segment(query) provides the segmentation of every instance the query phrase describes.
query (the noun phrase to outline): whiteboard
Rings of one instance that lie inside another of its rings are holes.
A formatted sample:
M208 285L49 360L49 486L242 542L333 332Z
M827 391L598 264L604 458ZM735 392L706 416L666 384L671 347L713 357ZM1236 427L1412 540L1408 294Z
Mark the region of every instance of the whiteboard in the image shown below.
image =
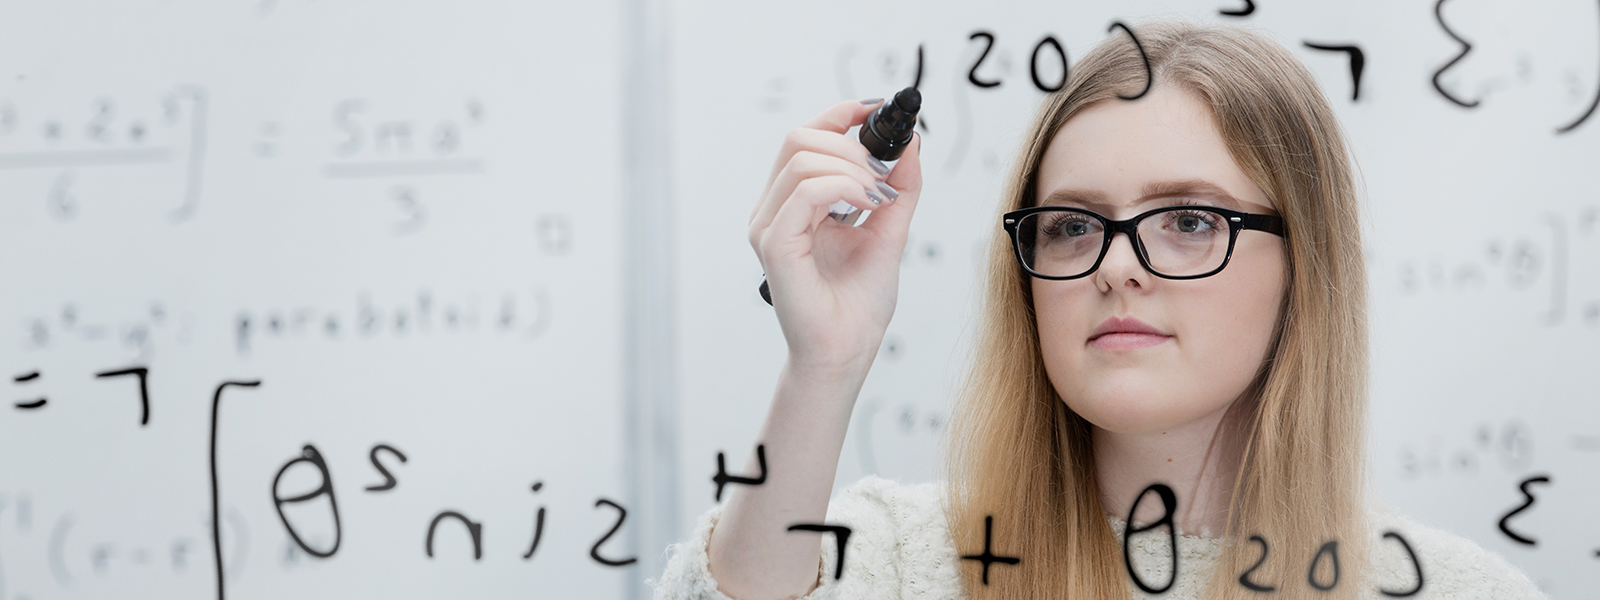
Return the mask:
M1600 358L1600 201L1588 184L1599 150L1596 116L1562 134L1600 95L1600 8L1585 0L1506 6L1469 2L1430 2L1258 3L1249 17L1221 16L1240 2L922 3L607 2L543 6L476 1L10 2L0 12L0 402L0 600L120 597L235 598L310 596L644 597L667 548L712 504L717 453L739 466L752 449L785 352L775 317L755 291L762 272L746 241L748 212L783 133L838 100L885 96L913 81L922 47L926 189L903 264L901 303L852 421L835 487L875 474L910 482L932 479L953 383L965 367L979 243L988 237L1001 178L1041 94L1029 75L1060 76L1033 48L1053 36L1073 62L1106 36L1109 23L1171 13L1261 26L1298 53L1323 85L1348 132L1364 183L1373 333L1372 476L1381 498L1424 521L1469 537L1525 569L1556 598L1600 585L1600 525L1584 507L1600 496L1600 414L1593 371ZM1366 59L1358 100L1346 55L1308 48L1304 42L1360 46ZM966 79L980 55L979 30L995 37L977 75L1002 85L978 89Z
M222 597L214 563L220 551L227 598L621 596L634 568L608 566L637 554L617 526L625 501L622 398L620 200L621 15L615 3L570 4L556 19L545 6L479 2L261 2L7 2L0 10L0 311L0 387L0 598ZM148 419L137 374L97 375L145 368ZM221 544L212 544L213 489Z
M1051 35L1074 61L1106 37L1109 23L1169 15L1260 26L1297 54L1319 81L1347 131L1362 180L1371 300L1372 347L1371 474L1379 498L1422 521L1469 538L1523 568L1552 597L1568 597L1600 585L1600 525L1591 508L1600 491L1600 416L1595 371L1600 362L1600 198L1591 187L1600 148L1600 114L1570 129L1600 95L1600 9L1593 2L1445 3L1437 20L1434 2L1008 2L930 6L910 2L773 4L680 2L673 22L673 185L677 219L680 464L679 526L687 526L713 503L716 453L741 466L753 450L786 350L775 316L754 291L763 274L746 238L749 214L783 134L837 100L888 96L915 80L919 47L922 53L924 189L903 262L899 303L880 354L858 400L837 476L836 489L870 474L911 482L931 480L954 382L965 369L981 243L990 235L1002 176L1043 93L1032 82L1030 66L1047 82L1060 77L1059 58L1033 50ZM1366 59L1358 98L1347 53L1312 49L1304 43L1358 46ZM1528 484L1535 501L1507 522L1534 546L1517 542L1499 529L1500 519L1527 503L1519 484L1543 475L1551 481ZM980 89L967 79L975 64L978 77L1002 85ZM986 43L973 33L993 35L992 52L978 64ZM1439 71L1440 88L1474 108L1452 102L1432 84ZM1249 17L1219 14L1254 4ZM1444 70L1465 48L1451 32L1473 48Z

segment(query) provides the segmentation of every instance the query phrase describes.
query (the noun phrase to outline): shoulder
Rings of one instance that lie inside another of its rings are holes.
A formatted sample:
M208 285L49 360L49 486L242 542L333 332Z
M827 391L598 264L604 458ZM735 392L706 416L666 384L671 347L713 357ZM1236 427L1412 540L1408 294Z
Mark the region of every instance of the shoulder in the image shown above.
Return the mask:
M909 484L883 478L873 475L868 475L840 491L835 497L830 510L874 510L887 511L893 519L917 519L922 516L935 515L943 522L942 498L944 489L942 482L929 482Z
M1501 556L1462 536L1428 525L1388 507L1375 507L1368 512L1378 540L1372 556L1374 574L1385 589L1406 590L1415 585L1420 570L1423 584L1418 597L1441 598L1543 599L1548 597L1536 587L1524 572Z

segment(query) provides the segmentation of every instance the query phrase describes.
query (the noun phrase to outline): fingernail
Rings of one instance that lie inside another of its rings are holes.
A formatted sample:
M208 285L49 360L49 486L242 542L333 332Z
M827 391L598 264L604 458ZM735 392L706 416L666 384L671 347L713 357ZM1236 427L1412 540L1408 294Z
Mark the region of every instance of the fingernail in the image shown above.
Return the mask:
M892 201L897 198L899 194L895 189L883 182L879 181L880 182L875 182L878 190L890 201Z
M880 177L885 175L890 172L890 167L882 161L871 156L868 156L868 164L871 169L877 173Z
M863 189L871 201L876 205L881 204L885 199L877 193L870 189Z
M872 98L868 99L863 99L859 102L863 105L872 105L877 104L883 102L883 98Z

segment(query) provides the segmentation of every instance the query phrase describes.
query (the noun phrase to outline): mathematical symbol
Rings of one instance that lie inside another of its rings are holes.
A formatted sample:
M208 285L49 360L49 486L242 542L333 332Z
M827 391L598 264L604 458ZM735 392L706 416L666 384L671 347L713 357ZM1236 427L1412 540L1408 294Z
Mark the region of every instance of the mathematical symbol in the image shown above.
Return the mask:
M124 369L112 370L96 373L95 377L99 379L132 375L137 377L139 384L141 407L141 426L147 426L149 422L150 411L147 381L148 368L143 367L134 367Z
M1136 100L1141 98L1149 92L1153 83L1153 73L1149 58L1134 31L1127 25L1119 21L1113 21L1107 30L1108 34L1115 29L1120 28L1124 30L1133 42L1140 55L1146 73L1145 86L1139 93L1131 96L1126 96L1119 93L1118 97L1124 100Z
M731 483L756 486L764 484L767 477L767 468L764 453L764 445L758 445L756 451L760 473L757 477L752 478L729 475L726 470L724 453L719 452L717 456L718 473L712 478L717 487L714 499L719 502L725 485Z
M1592 116L1600 106L1600 88L1597 88L1596 93L1591 103L1584 113L1572 122L1557 129L1555 133L1560 134L1569 133L1582 124Z
M215 564L215 579L217 587L216 600L225 600L226 592L221 537L221 528L219 470L217 463L218 449L218 437L220 405L224 391L231 387L239 387L252 388L260 386L261 380L225 381L216 386L211 406L209 453L210 476L211 516L210 520Z
M1386 589L1378 590L1386 597L1410 597L1420 592L1424 584L1422 568L1412 547L1398 531L1390 530L1384 533L1382 537L1386 539L1392 538L1398 542L1406 552L1411 562L1417 577L1416 585L1409 590L1399 591L1393 591Z
M591 547L590 556L595 561L607 566L616 567L631 565L637 561L637 557L631 557L624 559L607 559L599 554L600 546L616 534L625 521L627 514L626 509L619 504L609 499L601 498L595 502L595 509L604 506L609 506L618 510L618 517L612 528Z
M35 400L25 402L21 401L14 403L15 408L22 410L32 410L41 408L47 404L47 400L44 396ZM24 383L34 381L40 377L40 372L36 370L30 372L12 377L15 383Z
M1550 477L1546 475L1542 475L1527 478L1519 484L1519 488L1526 500L1523 504L1504 515L1498 524L1499 529L1506 535L1516 542L1531 546L1536 546L1536 539L1520 535L1509 528L1508 523L1511 518L1529 508L1535 503L1535 498L1529 490L1530 485L1536 483L1550 483Z
M1020 564L1020 558L1016 557L998 556L992 553L991 549L993 516L991 515L985 517L985 546L982 554L960 556L961 560L976 560L983 563L982 582L986 587L989 583L988 577L991 564L996 562L1011 565Z
M1353 90L1352 101L1359 100L1361 77L1364 67L1364 52L1356 45L1339 45L1321 44L1305 41L1304 45L1310 48L1325 51L1339 51L1348 53L1349 67L1353 81Z
M1438 93L1448 100L1464 108L1475 108L1480 104L1478 100L1465 101L1454 96L1444 89L1440 81L1443 74L1468 54L1472 48L1472 44L1459 36L1445 23L1442 13L1442 6L1446 0L1437 0L1434 9L1435 17L1441 29L1461 46L1460 53L1436 70L1431 80L1433 86Z
M1255 6L1252 0L1245 0L1244 8L1231 10L1219 10L1220 15L1231 16L1239 17L1251 15L1255 11Z
M815 524L802 523L789 526L787 531L803 531L834 534L837 546L837 555L835 575L836 580L842 578L842 571L845 559L846 545L852 531L849 527L840 525Z

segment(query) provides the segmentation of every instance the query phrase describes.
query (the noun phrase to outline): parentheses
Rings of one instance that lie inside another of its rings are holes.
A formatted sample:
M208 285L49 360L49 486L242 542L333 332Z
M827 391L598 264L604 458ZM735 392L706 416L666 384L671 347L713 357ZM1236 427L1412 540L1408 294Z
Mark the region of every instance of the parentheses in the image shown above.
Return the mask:
M924 44L919 43L917 47L917 60L914 80L911 87L920 90L924 69L925 57Z
M1479 105L1479 100L1465 101L1461 100L1450 94L1440 83L1440 79L1444 72L1461 60L1470 52L1472 45L1452 31L1444 21L1442 13L1442 7L1446 0L1437 0L1434 9L1436 19L1440 27L1454 40L1462 46L1461 52L1437 70L1430 81L1439 94L1448 100L1464 108L1475 108Z
M73 516L69 513L59 518L52 530L49 546L49 564L51 572L60 587L65 588L70 586L72 578L65 562L65 551L66 537L73 524Z
M190 112L189 116L190 138L183 203L169 213L169 219L173 222L181 222L191 218L197 209L203 178L204 157L206 152L208 99L205 90L198 86L187 85L179 87L179 94L188 97L190 101Z
M855 44L851 43L844 46L835 54L834 67L837 84L842 98L855 98L849 64L856 52Z
M1255 3L1251 0L1244 0L1245 3L1243 8L1239 9L1229 10L1225 9L1219 10L1220 14L1225 16L1240 17L1252 15L1255 10Z
M1108 27L1107 32L1109 33L1118 28L1124 29L1134 44L1141 58L1146 73L1145 86L1139 93L1131 96L1125 96L1119 93L1118 98L1125 100L1136 100L1146 95L1150 90L1153 84L1153 70L1148 56L1139 39L1131 27L1119 21L1113 21Z
M552 319L550 303L550 297L547 290L544 286L539 286L535 292L536 303L535 320L524 333L527 339L537 339L548 331Z
M1590 105L1584 113L1571 123L1561 127L1556 130L1556 134L1564 134L1572 131L1587 120L1591 116L1600 108L1600 80L1596 81L1596 93Z

